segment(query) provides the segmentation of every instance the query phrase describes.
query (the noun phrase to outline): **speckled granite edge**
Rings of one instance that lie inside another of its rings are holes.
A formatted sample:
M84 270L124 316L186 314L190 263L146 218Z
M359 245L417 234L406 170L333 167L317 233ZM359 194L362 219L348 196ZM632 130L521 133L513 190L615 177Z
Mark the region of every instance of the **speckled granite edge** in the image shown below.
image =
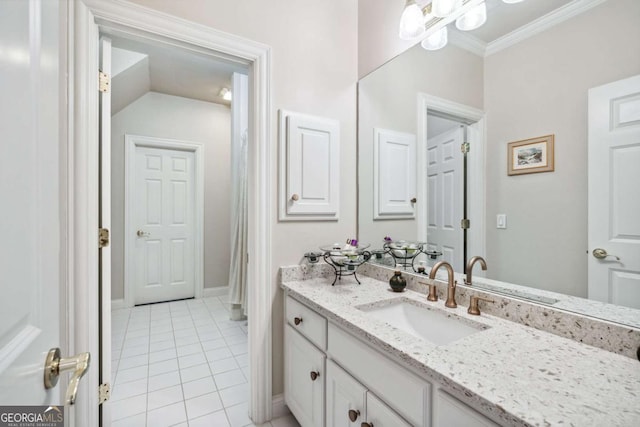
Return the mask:
M478 295L492 299L495 303L480 302L481 311L512 321L579 342L632 358L637 359L637 352L640 347L640 329L638 329L567 311L562 309L530 302L460 285L456 292L456 300L459 305L468 306L470 295ZM428 277L403 272L409 289L424 294L428 294L428 283L437 283L439 299L446 296L446 284L439 281L432 282ZM392 269L369 263L360 267L358 271L360 275L374 278L386 282L392 274Z

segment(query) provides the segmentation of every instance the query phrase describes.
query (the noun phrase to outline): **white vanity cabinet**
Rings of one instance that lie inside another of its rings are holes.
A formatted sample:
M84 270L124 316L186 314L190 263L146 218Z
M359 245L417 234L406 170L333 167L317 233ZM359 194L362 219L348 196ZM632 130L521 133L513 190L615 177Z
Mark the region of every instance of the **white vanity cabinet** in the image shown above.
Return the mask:
M326 427L366 427L371 426L382 427L386 426L393 427L412 427L371 392L331 360L327 360L326 373Z
M327 320L316 312L288 295L285 302L285 402L302 427L488 427L497 425L479 413L444 392L438 386L409 371L360 339Z
M325 368L325 354L318 349L290 326L286 324L285 329L285 401L292 413L303 427L324 427Z

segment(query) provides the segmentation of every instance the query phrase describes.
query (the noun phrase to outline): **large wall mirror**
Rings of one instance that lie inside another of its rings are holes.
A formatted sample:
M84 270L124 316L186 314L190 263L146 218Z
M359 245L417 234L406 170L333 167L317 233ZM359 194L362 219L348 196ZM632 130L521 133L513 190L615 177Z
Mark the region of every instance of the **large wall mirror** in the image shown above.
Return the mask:
M464 272L464 261L474 255L484 255L488 265L484 281L487 287L516 291L544 304L567 304L567 308L640 328L640 92L639 84L640 63L640 2L635 0L575 1L538 0L514 4L488 1L488 20L486 26L465 35L449 30L449 45L437 51L425 51L419 43L360 80L358 92L358 238L375 248L382 248L385 238L425 243L425 250L437 253L434 259L420 254L425 265L440 260L449 260L457 272ZM604 236L601 244L612 256L598 260L593 254L594 229L590 230L589 217L599 217L605 209L616 214L595 230ZM591 133L601 131L621 144L616 148L608 142L604 154L589 157ZM528 161L554 160L552 170L540 173L507 173L513 155L516 167L526 172ZM618 261L616 241L631 243ZM593 193L594 183L609 179L601 193ZM540 138L532 147L508 143ZM471 221L465 237L460 224L463 217ZM598 108L589 108L590 101L606 107L598 117ZM466 161L460 145L470 143ZM608 84L624 80L623 89ZM604 273L593 270L605 266Z

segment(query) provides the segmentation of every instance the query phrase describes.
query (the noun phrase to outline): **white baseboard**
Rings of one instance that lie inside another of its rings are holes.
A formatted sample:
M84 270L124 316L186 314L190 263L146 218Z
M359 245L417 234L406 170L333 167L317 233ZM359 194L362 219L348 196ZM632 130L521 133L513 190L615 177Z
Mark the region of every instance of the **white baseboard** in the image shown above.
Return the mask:
M224 296L228 295L229 291L229 286L223 286L219 287L209 288L204 288L203 293L203 297L207 298L208 297L215 297Z
M289 409L285 403L283 394L279 394L272 397L272 419L280 418L287 415L291 413Z
M125 308L125 304L124 299L113 299L115 300L111 300L111 310L113 310Z

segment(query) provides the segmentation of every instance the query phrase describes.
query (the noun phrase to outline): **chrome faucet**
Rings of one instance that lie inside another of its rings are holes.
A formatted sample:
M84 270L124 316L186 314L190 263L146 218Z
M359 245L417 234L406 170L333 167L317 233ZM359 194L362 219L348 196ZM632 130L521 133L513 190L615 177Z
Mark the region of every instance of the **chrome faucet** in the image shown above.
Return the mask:
M487 271L487 266L485 261L482 257L478 256L475 256L468 260L468 262L466 268L466 272L465 285L472 285L472 270L474 265L478 260L480 263L481 267L483 271Z
M434 280L438 269L443 266L447 269L448 277L447 298L445 304L446 307L451 308L456 308L457 304L455 300L455 292L457 283L454 279L454 272L452 266L448 262L444 261L440 261L433 266L430 272L429 278Z

